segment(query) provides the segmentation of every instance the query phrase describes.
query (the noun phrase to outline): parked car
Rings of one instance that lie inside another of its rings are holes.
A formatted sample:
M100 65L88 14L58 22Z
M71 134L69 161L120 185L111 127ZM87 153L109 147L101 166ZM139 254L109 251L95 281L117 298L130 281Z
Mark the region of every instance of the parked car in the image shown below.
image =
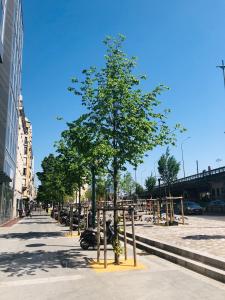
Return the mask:
M203 213L203 208L197 203L196 202L187 200L186 202L184 199L183 206L184 210L184 214L188 215L193 214L198 215L202 215ZM181 207L179 204L178 209L179 213L181 213Z
M223 213L225 212L225 201L223 200L213 200L211 201L210 201L206 208L207 213L208 212Z

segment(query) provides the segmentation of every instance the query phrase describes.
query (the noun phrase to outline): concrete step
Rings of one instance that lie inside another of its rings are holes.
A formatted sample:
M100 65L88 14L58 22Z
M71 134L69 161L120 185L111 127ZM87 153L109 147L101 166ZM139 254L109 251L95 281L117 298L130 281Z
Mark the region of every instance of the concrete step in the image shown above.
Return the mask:
M218 281L225 283L225 270L222 270L208 265L188 258L178 255L162 249L158 248L136 240L136 247L147 252L155 255L174 263L191 270L203 275L211 278ZM132 246L133 241L129 236L127 239L127 243L131 244ZM122 235L120 239L123 239Z
M218 269L225 270L225 260L216 257L211 255L207 255L178 246L173 245L169 244L156 240L151 239L138 235L136 235L136 240L146 244L174 254L176 254L180 256L185 257L189 259L194 260L213 267ZM128 232L126 236L132 238L132 234Z
M225 283L225 271L218 269L197 261L183 257L179 255L163 250L153 246L148 245L139 241L136 241L136 247L147 252L155 255L181 266L198 273L211 278L218 281ZM127 243L131 244L131 246L133 242L131 238L127 238ZM122 236L121 239L123 239Z

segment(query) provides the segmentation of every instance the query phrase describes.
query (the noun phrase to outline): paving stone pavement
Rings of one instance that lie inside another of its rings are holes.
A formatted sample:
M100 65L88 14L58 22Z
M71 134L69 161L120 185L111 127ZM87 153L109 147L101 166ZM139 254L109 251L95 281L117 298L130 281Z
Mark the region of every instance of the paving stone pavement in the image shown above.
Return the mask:
M136 234L138 234L167 243L183 247L189 248L193 250L219 257L221 257L221 259L225 259L225 216L188 216L185 220L186 225L172 226L167 227L165 226L157 226L150 223L137 221L136 224Z
M170 300L212 300L224 300L225 290L225 285L221 283L196 273L151 254L138 250L138 262L146 267L140 270L135 270L116 272L97 273L90 267L89 260L96 257L96 250L83 251L80 247L78 237L67 238L64 233L68 233L68 229L58 224L48 216L38 215L29 218L25 218L11 227L0 227L0 300L53 300L57 299L72 300L76 299L87 300L150 300L157 300L163 298ZM128 246L128 257L132 259L132 248ZM109 244L108 257L112 259L113 253Z

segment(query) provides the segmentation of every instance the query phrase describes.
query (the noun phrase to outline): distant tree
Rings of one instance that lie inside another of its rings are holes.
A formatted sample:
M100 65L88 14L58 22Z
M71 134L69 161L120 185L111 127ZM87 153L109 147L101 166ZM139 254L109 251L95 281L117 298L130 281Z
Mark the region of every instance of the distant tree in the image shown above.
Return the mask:
M152 176L147 177L147 179L145 181L145 186L148 192L148 194L149 194L151 195L154 188L156 184L156 179L155 177L151 175Z
M60 156L55 156L51 153L50 155L44 158L41 165L42 169L42 172L38 172L37 175L38 179L40 180L41 184L38 189L38 194L37 196L40 201L47 203L62 203L65 195L67 193L65 181L65 173L62 167L63 165Z
M136 188L136 193L138 197L142 196L143 195L145 191L142 185L136 182L136 186L135 190Z
M180 163L176 161L175 157L172 155L170 155L169 149L167 146L166 153L161 156L158 162L158 171L164 184L166 184L168 188L168 189L170 193L170 187L171 183L177 179L177 176L180 169Z
M121 177L120 182L120 188L122 191L123 192L130 196L132 195L132 194L135 190L135 182L133 178L132 177L131 173L127 172L124 174L125 175Z
M98 177L97 175L96 184L96 198L98 202L101 199L105 198L106 192L106 178L103 176L99 175Z

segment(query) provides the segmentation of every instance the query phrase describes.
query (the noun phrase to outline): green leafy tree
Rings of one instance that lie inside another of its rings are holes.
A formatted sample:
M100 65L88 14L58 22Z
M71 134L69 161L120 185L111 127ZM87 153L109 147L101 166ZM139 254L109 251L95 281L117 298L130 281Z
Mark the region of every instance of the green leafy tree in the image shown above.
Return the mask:
M72 174L68 172L70 180L77 182L79 191L80 191L82 184L88 182L89 184L92 180L92 200L93 221L92 219L93 227L95 224L95 196L96 192L98 196L103 195L103 187L100 182L97 182L97 192L93 191L96 189L95 184L95 175L101 175L107 165L107 160L108 156L107 151L107 147L105 147L104 141L96 130L95 126L91 123L87 121L88 115L84 114L79 118L71 123L68 123L68 129L63 132L61 140L57 144L58 152L62 154L65 159L67 165L67 169L72 172ZM79 197L79 204L80 202L80 195Z
M120 188L123 192L124 193L125 193L130 196L134 193L135 189L135 182L133 178L132 177L131 173L128 172L127 171L121 179L120 182Z
M156 179L155 177L151 175L152 176L147 177L145 181L145 186L149 194L151 195L153 190L156 185Z
M41 184L38 190L38 199L43 201L46 203L62 203L65 195L67 191L66 192L65 179L65 173L62 167L62 162L60 157L59 156L55 156L51 153L50 155L44 158L41 165L43 171L37 173L38 179L40 180Z
M99 72L93 67L89 69L83 70L84 79L79 82L77 78L73 78L73 87L68 88L76 95L81 96L83 104L87 110L87 121L101 139L102 146L108 155L110 170L113 178L114 198L114 205L117 206L117 201L119 172L124 170L127 163L136 166L143 161L144 154L159 145L174 143L175 139L175 134L173 130L171 131L166 122L169 110L159 111L160 101L156 98L164 91L169 89L161 84L149 92L143 92L140 86L142 80L146 80L146 76L135 76L133 72L136 65L136 57L129 58L122 50L122 45L124 38L121 34L118 39L109 37L104 42L107 48L105 59L105 66ZM118 233L117 229L118 225L118 215L115 211L114 220L116 246L119 242ZM115 263L119 264L119 256L115 253ZM174 127L179 129L179 124Z
M138 197L141 197L144 193L145 191L142 185L138 183L136 183L136 193Z
M176 161L175 157L172 155L170 155L169 149L167 146L166 153L161 156L158 162L158 171L164 184L166 184L170 194L170 187L172 182L177 179L177 176L180 169L180 163Z

